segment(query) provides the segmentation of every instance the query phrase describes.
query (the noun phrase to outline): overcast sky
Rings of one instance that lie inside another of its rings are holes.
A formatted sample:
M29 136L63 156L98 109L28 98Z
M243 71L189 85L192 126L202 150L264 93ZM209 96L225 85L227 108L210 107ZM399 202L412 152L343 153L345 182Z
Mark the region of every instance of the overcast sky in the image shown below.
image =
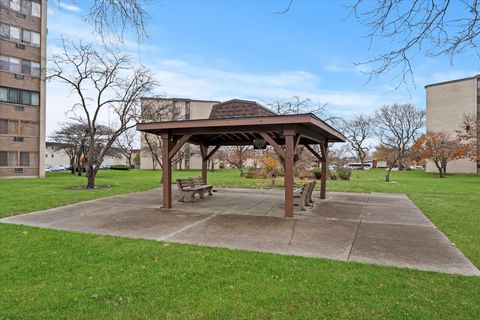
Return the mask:
M287 6L289 0L267 1L154 1L148 8L150 15L148 26L149 38L139 45L134 37L127 36L123 50L132 54L134 58L154 70L160 84L155 93L169 97L185 97L195 99L227 100L233 98L251 99L264 103L287 99L295 95L321 103L328 103L329 113L345 117L360 113L369 113L384 104L409 102L423 108L425 103L424 84L477 74L477 60L466 54L456 59L453 67L446 57L429 58L419 55L413 61L416 85L393 90L398 83L395 73L388 74L368 83L368 66L358 66L353 63L373 58L380 50L388 50L388 41L369 49L369 41L364 36L366 30L350 16L347 6L354 1L307 1L295 0L289 12L285 14L274 14ZM48 33L48 55L56 51L61 37L72 40L81 39L85 42L92 41L92 28L81 19L87 14L88 7L82 7L87 1L76 1L65 3L49 0ZM56 128L58 123L66 119L65 112L71 108L75 96L69 94L64 86L51 81L47 87L47 136Z

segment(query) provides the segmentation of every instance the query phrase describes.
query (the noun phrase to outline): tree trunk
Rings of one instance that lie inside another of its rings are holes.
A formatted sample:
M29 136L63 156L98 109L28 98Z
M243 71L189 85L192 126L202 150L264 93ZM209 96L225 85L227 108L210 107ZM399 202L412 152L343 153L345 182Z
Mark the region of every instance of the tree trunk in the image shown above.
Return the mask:
M88 166L87 175L87 189L93 189L95 186L96 171L93 166L94 165L89 164Z
M438 171L439 171L439 175L441 179L442 178L444 177L443 170L443 165L442 165L437 161L433 161L436 166Z
M240 171L240 177L243 177L244 175L243 167L238 167L238 168Z
M390 182L390 177L391 171L393 167L389 167L387 173L385 177L385 181L388 182Z
M131 169L132 167L132 156L131 153L128 157L127 155L128 164Z
M444 178L447 174L447 161L443 161L442 164L442 168Z
M70 160L70 170L71 174L75 174L75 159L73 158L71 159Z

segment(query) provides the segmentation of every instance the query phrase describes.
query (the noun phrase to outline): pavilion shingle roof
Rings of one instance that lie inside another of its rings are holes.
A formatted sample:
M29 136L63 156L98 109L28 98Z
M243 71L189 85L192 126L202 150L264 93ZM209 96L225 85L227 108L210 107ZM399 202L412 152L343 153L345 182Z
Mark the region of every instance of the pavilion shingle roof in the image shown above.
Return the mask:
M209 117L210 119L227 118L243 118L248 117L271 116L275 116L275 113L254 101L235 99L231 100L216 104L212 108L211 113Z

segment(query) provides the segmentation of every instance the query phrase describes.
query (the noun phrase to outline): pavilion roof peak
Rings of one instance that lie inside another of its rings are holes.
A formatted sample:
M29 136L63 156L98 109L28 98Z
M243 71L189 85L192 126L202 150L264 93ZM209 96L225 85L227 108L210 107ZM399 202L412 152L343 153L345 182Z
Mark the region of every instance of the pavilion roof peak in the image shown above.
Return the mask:
M210 119L221 118L243 118L248 117L271 116L276 116L277 114L260 104L255 101L244 100L238 99L232 99L230 100L213 105L211 113L209 117Z

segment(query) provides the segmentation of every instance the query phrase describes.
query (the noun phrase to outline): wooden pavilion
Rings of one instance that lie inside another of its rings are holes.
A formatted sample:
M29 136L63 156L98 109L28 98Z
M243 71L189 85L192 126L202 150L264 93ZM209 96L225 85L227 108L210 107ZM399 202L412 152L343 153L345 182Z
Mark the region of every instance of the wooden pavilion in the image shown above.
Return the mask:
M329 142L345 142L345 136L313 114L278 115L255 102L236 99L214 105L209 119L184 120L137 124L137 130L152 134L160 135L162 140L163 184L163 208L172 208L172 159L186 142L200 146L202 161L202 178L207 182L207 162L221 146L252 145L269 144L284 161L285 207L285 217L293 217L294 209L294 158L296 150L299 145L305 146L321 163L322 176L321 181L320 198L325 200L327 168L327 151ZM321 152L317 153L311 145L320 145Z

